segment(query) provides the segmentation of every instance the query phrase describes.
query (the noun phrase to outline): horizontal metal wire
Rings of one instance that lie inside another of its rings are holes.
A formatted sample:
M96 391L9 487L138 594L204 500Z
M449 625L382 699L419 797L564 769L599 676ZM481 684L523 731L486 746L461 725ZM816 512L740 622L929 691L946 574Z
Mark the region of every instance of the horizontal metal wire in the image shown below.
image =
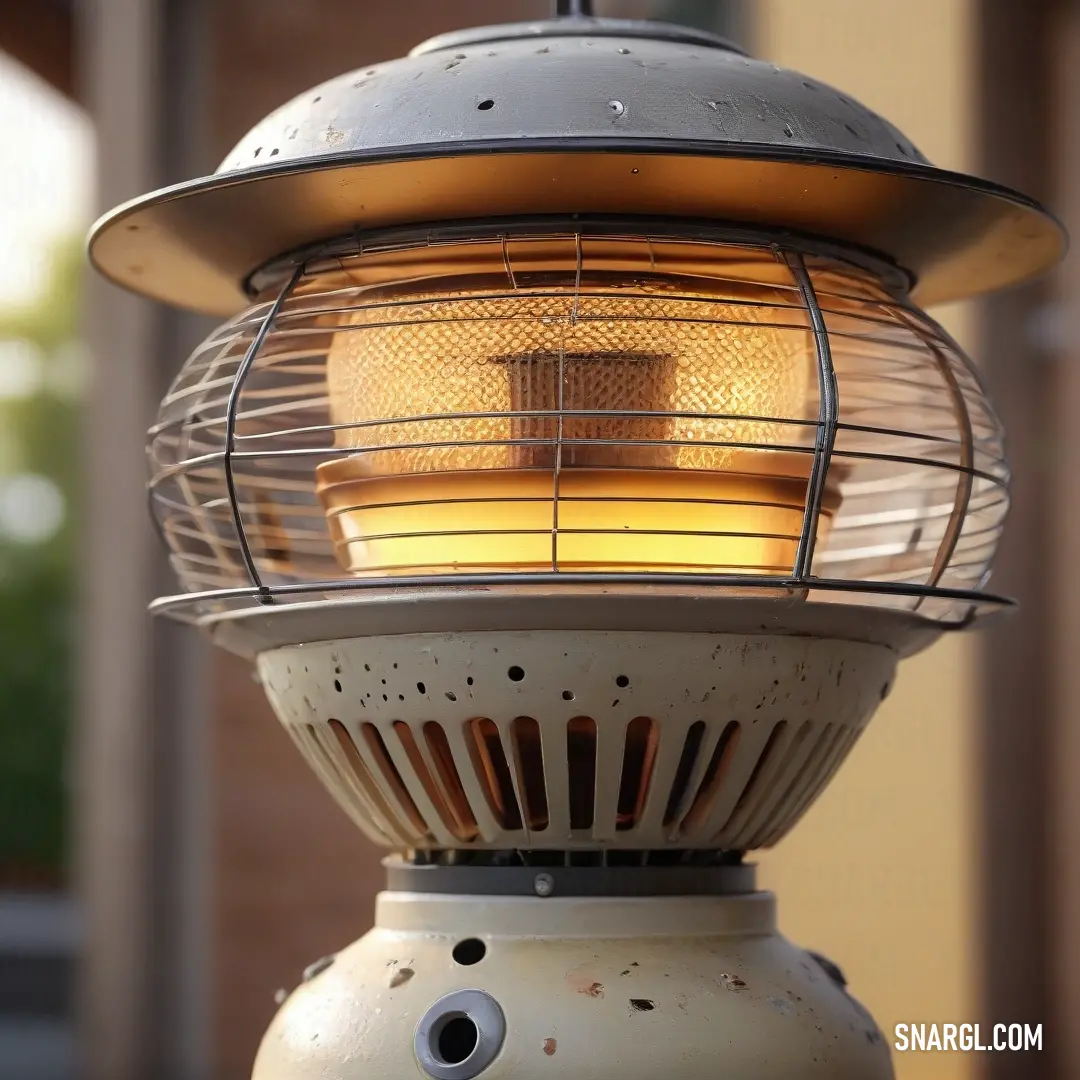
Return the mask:
M884 581L855 581L843 579L815 578L810 582L764 575L722 575L666 573L662 571L643 573L527 572L504 574L418 575L397 577L330 579L324 581L282 584L275 590L283 597L308 597L328 593L355 592L358 596L386 590L414 589L419 590L451 588L493 588L546 586L637 585L727 589L737 592L760 590L765 593L802 594L808 589L824 592L890 596L909 598L928 597L954 601L974 607L1015 607L1015 600L985 592ZM206 602L254 598L259 590L249 586L162 597L151 604L152 611L189 607L196 609ZM969 619L962 619L956 625L966 625Z
M343 448L335 449L299 447L270 451L238 451L229 456L234 461L254 462L275 461L282 459L317 458L321 460L405 451L447 449L478 449L487 447L550 448L559 445L550 439L529 438L513 439L498 439L400 443L361 448ZM633 440L566 438L560 443L564 447L650 448L671 447L756 450L775 452L773 447L754 443L712 440ZM835 458L911 465L957 473L1004 485L1004 478L982 470L935 459L896 454L848 450L835 450ZM152 484L190 469L224 461L226 454L222 451L204 455L160 471L154 478ZM790 445L775 448L786 453L814 456L815 448Z

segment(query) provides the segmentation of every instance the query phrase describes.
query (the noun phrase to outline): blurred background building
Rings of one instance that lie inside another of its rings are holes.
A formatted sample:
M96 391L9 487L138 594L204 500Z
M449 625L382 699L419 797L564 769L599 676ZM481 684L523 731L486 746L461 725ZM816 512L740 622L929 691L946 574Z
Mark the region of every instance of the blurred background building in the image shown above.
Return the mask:
M551 6L539 0L0 0L0 876L0 1080L242 1080L279 990L296 984L304 966L366 930L381 877L378 856L307 773L241 662L206 650L193 633L145 617L147 600L174 587L145 514L143 436L169 378L206 326L88 279L80 263L80 236L96 212L151 188L210 171L251 124L290 96L343 71L402 54L422 38L457 26L540 16ZM793 939L835 958L887 1033L896 1022L1042 1022L1042 1054L897 1054L899 1080L1080 1078L1080 727L1080 422L1080 353L1074 315L1080 282L1071 263L1059 277L937 316L983 364L1011 436L1016 505L994 586L1023 600L1022 613L985 633L951 639L903 667L899 684L840 777L790 840L762 859L765 884L780 890L782 927ZM1080 220L1080 3L1056 0L597 0L598 14L660 17L720 29L762 56L836 84L898 124L935 163L1010 183Z

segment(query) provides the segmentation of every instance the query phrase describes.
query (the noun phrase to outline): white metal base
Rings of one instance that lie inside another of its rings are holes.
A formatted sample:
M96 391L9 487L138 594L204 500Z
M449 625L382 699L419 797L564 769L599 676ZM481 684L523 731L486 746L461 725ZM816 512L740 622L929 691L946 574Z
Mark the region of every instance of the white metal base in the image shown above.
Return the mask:
M263 1039L252 1080L473 1080L528 1080L557 1077L596 1080L892 1080L888 1047L871 1017L812 957L776 933L774 898L760 892L736 896L641 898L449 896L413 893L382 893L375 928L308 979L286 1000ZM463 1017L475 1036L476 1048L459 1061L441 1059L439 1037L451 1019Z
M328 789L368 836L386 846L424 848L701 848L743 850L772 846L793 827L841 765L893 681L898 654L885 645L842 639L776 634L570 630L534 630L368 636L269 649L257 658L265 690L280 720Z

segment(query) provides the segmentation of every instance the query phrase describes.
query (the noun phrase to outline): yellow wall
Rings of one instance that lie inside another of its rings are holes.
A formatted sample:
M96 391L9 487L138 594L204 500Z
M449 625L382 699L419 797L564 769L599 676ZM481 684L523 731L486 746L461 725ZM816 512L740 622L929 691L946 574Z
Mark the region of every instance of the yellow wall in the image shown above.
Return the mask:
M890 1042L896 1022L970 1022L975 1020L974 789L971 750L974 704L974 639L962 634L903 664L895 689L833 785L790 838L760 859L764 886L778 891L782 930L801 945L824 952L843 967L853 991L873 1012ZM845 90L898 125L935 164L961 170L971 168L971 41L975 14L973 0L757 0L754 50L762 57L803 71ZM966 1080L977 1073L976 1054L893 1054L899 1080ZM970 314L960 309L934 312L962 342L970 336Z

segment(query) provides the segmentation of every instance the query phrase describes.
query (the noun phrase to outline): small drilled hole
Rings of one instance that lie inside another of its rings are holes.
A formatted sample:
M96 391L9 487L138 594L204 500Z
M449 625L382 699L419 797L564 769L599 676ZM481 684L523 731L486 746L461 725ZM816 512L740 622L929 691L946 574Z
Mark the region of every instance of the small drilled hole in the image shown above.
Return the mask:
M455 962L464 966L470 966L480 962L486 956L486 944L481 940L474 937L457 942L452 951L452 956Z
M342 693L342 686L340 680L336 679L334 681L334 687L337 692Z
M456 695L452 692L448 691L445 693L445 697L452 702L455 702L457 699Z
M616 677L616 685L621 688L627 687L630 681L628 677L624 675L620 675Z
M574 700L575 696L574 692L571 690L562 690L562 696L563 700L569 701Z
M512 681L519 682L523 680L525 676L524 670L520 667L515 665L510 667L507 672L508 678Z
M466 680L467 684L467 685L471 686L474 684L474 680L472 676L468 676Z
M420 694L426 694L426 687L423 682L419 682L415 685L417 685L417 689Z
M495 103L492 99L487 99L477 104L477 109L481 111L487 111L493 108Z
M447 1065L456 1065L462 1063L474 1052L479 1040L479 1032L476 1024L470 1017L459 1015L448 1020L438 1033L437 1046L438 1057Z

